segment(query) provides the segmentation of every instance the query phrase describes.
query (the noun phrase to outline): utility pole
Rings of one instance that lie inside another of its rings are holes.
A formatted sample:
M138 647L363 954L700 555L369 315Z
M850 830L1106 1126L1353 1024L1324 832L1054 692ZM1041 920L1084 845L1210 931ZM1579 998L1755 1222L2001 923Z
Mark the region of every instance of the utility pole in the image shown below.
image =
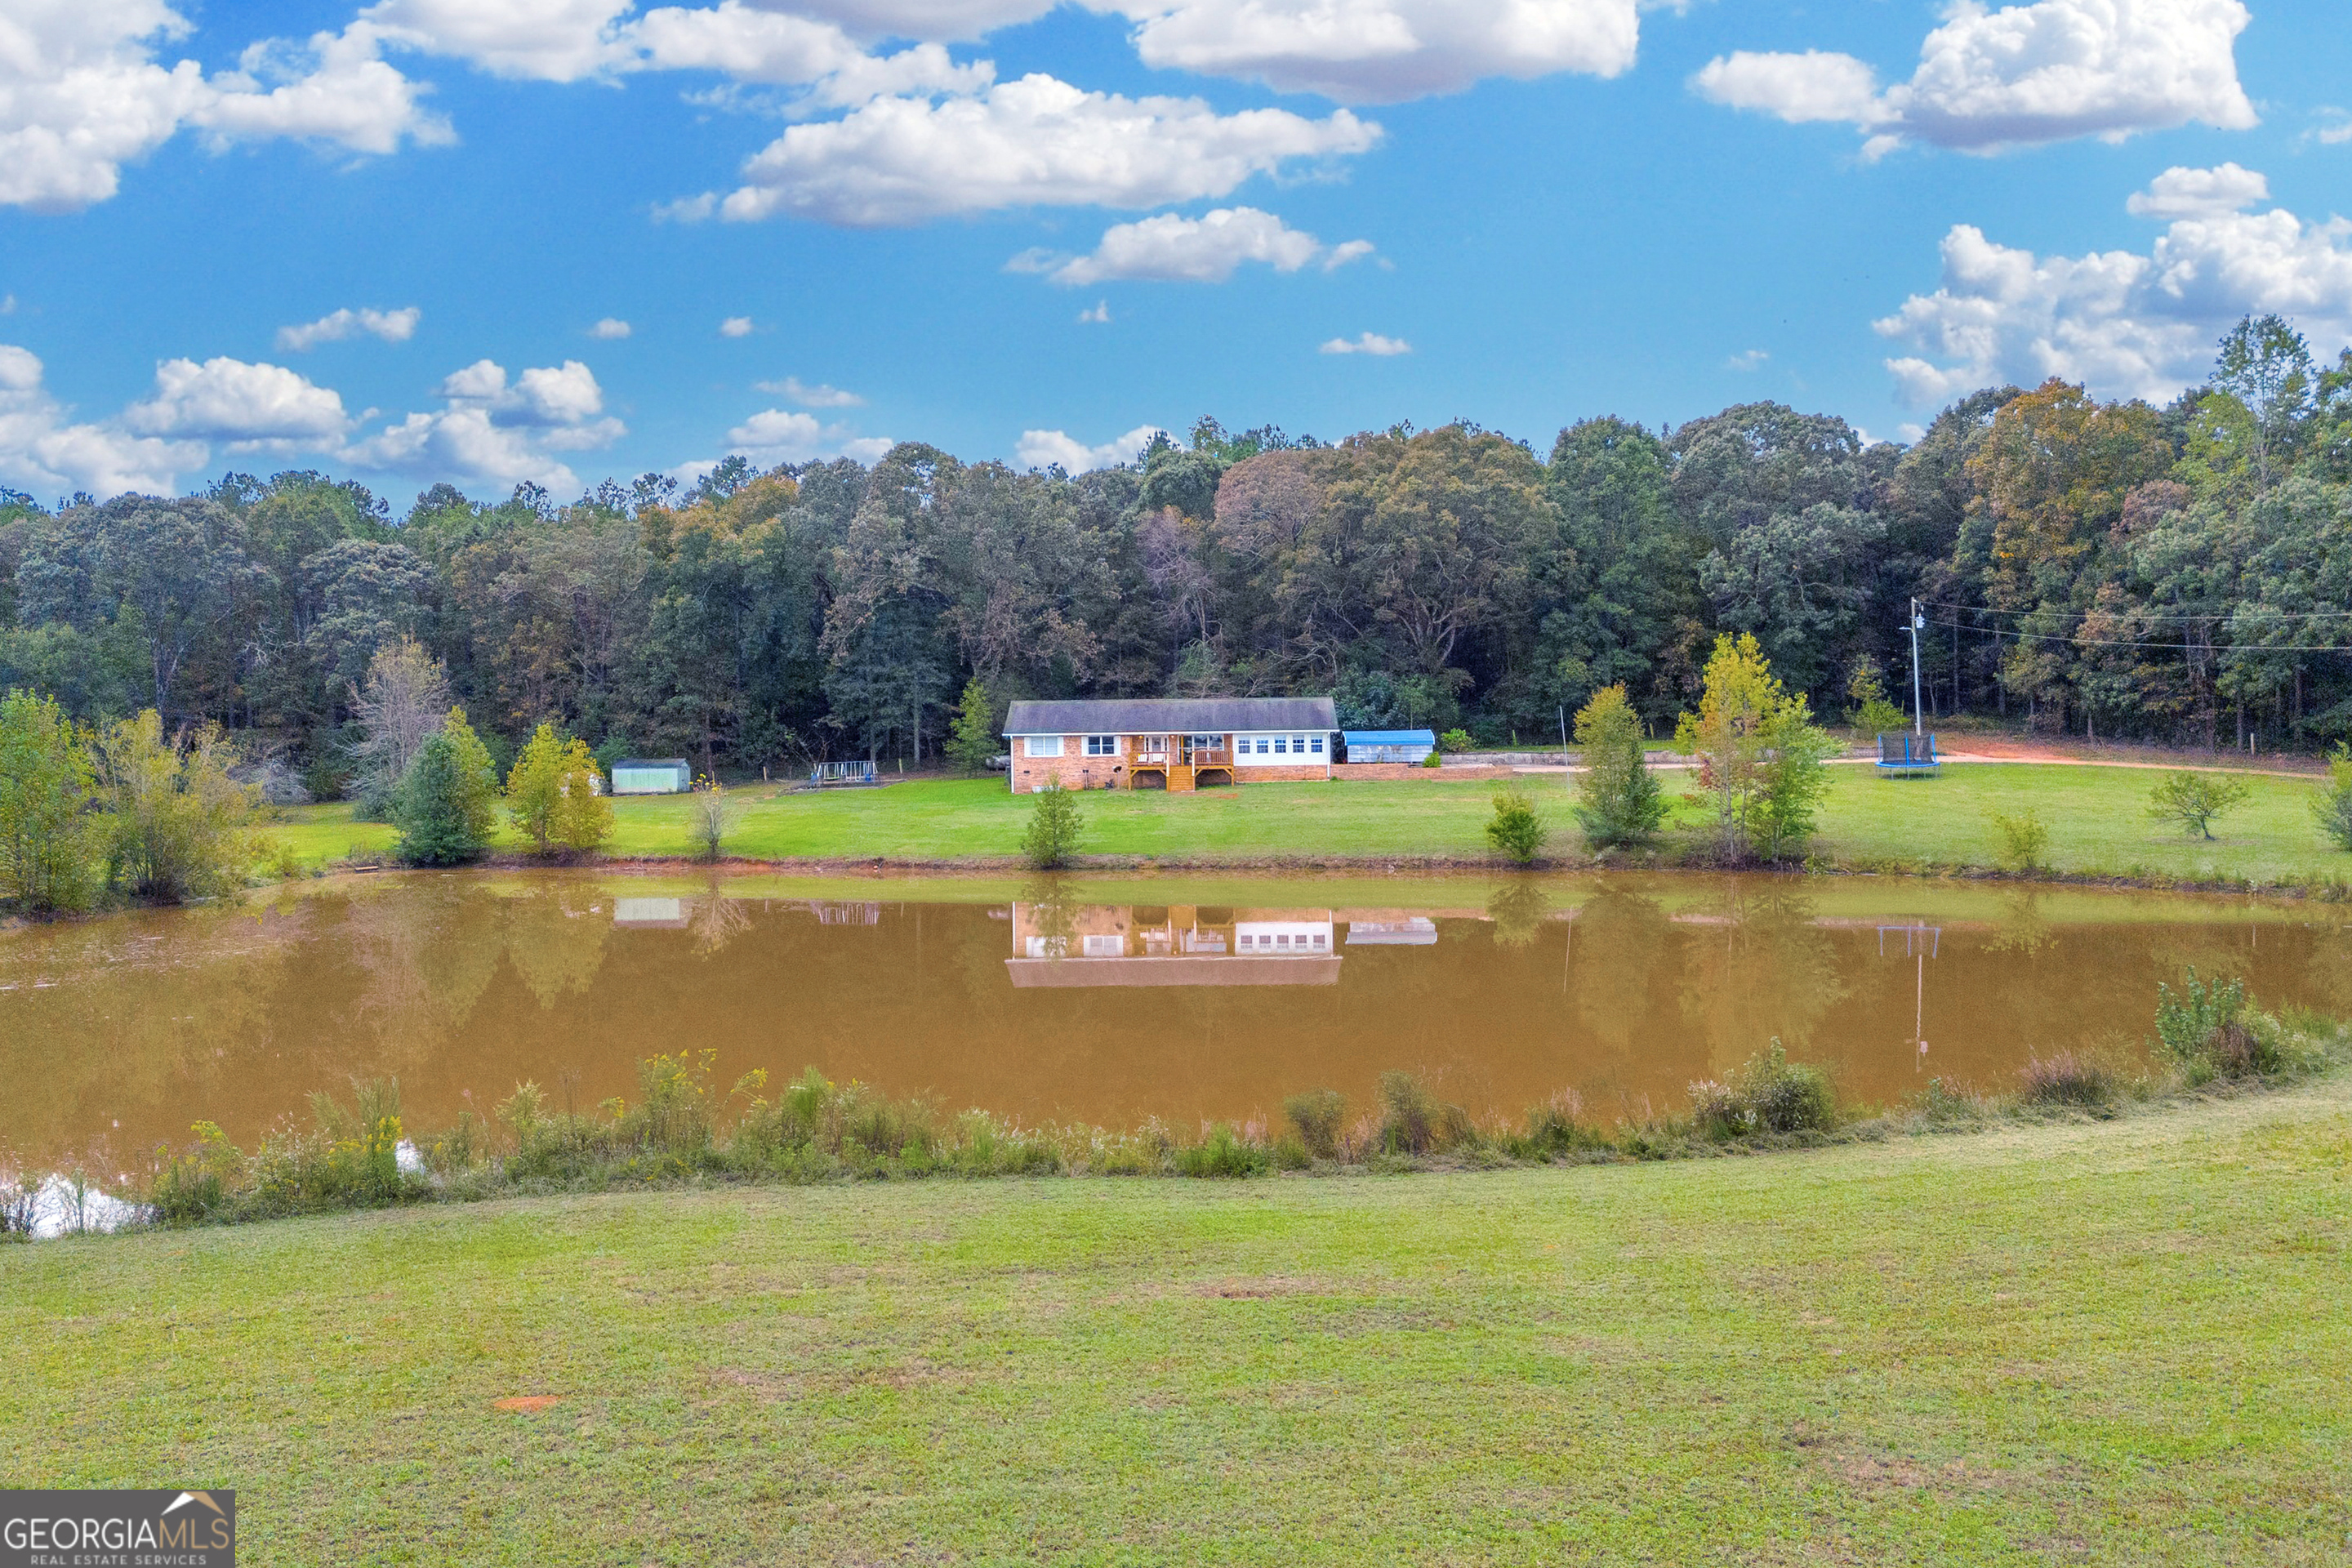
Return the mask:
M1569 735L1564 703L1559 709L1563 751L1563 768L1564 772L1570 766Z
M1915 596L1911 601L1910 629L1914 703L1915 736L1924 735L1924 718L1921 699L1920 660L1918 633L1926 624L1919 609L1919 603Z

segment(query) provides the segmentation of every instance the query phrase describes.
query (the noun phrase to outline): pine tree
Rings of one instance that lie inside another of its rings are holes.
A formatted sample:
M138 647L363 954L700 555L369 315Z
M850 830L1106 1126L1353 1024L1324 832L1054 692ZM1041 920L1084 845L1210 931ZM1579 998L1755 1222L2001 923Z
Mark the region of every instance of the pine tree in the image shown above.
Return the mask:
M497 787L494 767L486 747L469 725L463 710L452 708L439 731L422 742L391 800L391 819L400 833L396 852L407 863L423 866L453 865L474 859L488 847L495 834Z
M950 755L965 774L976 774L985 770L989 762L997 752L998 737L993 718L993 703L981 679L976 675L969 680L960 699L948 749Z
M1645 765L1643 729L1622 682L1601 689L1575 715L1575 738L1583 753L1576 814L1590 847L1643 844L1654 837L1668 811L1657 781Z

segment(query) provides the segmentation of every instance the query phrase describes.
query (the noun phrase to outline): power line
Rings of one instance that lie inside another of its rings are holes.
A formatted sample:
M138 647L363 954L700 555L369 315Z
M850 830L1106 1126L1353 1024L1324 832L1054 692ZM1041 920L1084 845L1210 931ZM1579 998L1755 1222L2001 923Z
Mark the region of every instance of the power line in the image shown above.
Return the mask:
M2193 624L2227 621L2241 614L2255 613L2284 620L2336 618L2352 619L2352 609L2302 611L2283 611L2263 606L2244 606L2231 611L2197 615L2164 615L2134 610L2126 612L2141 620L2171 623ZM2053 613L2044 609L2010 609L1921 600L1926 607L1966 614L2023 616ZM2087 614L2093 612L2067 610L2063 614Z
M2045 634L1995 627L1966 626L1956 621L1937 621L1930 623L1940 627L2015 640L2032 640L2084 647L2114 647L2179 651L2203 651L2218 654L2289 652L2352 652L2352 645L2281 645L2252 643L2225 645L2148 642L2145 640L2094 638L2064 634Z

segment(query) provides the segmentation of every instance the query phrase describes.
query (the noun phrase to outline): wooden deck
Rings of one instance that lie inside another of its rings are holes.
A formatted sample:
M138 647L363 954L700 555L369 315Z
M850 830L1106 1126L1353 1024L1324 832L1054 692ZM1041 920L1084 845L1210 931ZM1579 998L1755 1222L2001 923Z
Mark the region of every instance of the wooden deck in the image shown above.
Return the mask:
M1189 793L1202 787L1204 774L1223 775L1204 782L1230 785L1237 782L1234 771L1234 752L1230 736L1220 746L1199 746L1179 743L1152 748L1143 744L1147 737L1129 736L1123 742L1127 762L1123 788L1164 788L1172 793ZM1141 782L1148 777L1160 782L1149 785Z

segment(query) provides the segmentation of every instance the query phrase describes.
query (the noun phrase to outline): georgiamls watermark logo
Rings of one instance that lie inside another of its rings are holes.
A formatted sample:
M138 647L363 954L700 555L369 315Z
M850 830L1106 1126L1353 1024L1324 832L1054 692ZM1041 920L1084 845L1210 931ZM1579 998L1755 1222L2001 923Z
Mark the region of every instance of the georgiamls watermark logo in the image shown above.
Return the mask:
M0 1490L0 1568L234 1568L236 1557L235 1491L150 1489L91 1490Z

